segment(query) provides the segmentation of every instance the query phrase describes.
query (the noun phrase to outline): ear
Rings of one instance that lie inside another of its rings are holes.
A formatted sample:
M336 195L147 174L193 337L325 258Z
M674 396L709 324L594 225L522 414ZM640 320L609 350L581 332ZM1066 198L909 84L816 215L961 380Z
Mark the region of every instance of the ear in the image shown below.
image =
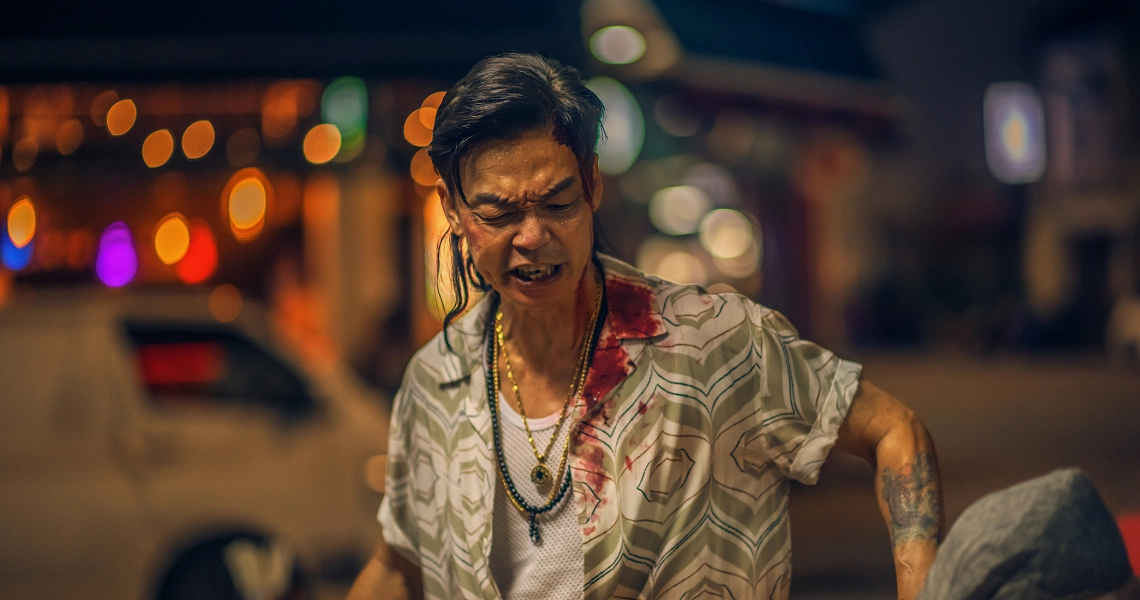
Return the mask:
M598 154L594 154L591 176L593 181L591 204L592 211L596 212L600 205L603 195L604 190L603 179L600 170Z
M447 185L440 179L436 181L435 189L440 199L441 205L452 232L461 236L463 235L462 224L458 210L456 199L450 192Z

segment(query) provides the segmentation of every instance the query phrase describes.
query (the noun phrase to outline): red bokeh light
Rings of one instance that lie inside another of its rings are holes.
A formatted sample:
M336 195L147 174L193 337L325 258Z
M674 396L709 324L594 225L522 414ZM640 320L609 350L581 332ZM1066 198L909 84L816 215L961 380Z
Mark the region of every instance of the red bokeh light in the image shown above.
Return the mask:
M202 283L210 278L216 270L218 262L217 246L215 238L207 223L200 219L193 219L191 223L189 245L185 255L177 265L176 270L179 279L188 284Z

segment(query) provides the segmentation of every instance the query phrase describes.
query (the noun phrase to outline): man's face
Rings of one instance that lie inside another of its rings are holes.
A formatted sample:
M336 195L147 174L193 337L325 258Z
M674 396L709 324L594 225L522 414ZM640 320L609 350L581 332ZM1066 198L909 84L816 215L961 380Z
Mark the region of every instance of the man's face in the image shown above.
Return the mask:
M555 141L551 128L529 131L515 139L487 141L470 152L461 162L461 180L468 204L449 194L442 181L436 185L452 230L466 239L477 269L504 300L524 309L543 311L562 306L574 298L578 284L590 261L593 240L592 217L601 194L601 183L596 162L592 174L595 180L592 204L585 197L576 157L569 148Z

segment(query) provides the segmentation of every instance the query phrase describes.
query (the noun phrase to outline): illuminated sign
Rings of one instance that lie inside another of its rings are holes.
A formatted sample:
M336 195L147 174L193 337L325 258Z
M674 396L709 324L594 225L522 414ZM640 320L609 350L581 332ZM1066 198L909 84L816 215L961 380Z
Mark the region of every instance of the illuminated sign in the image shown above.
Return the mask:
M1005 183L1013 184L1030 183L1039 180L1044 170L1046 161L1044 119L1042 104L1036 91L1027 84L1016 82L990 84L986 91L984 102L986 153L988 166L996 178Z

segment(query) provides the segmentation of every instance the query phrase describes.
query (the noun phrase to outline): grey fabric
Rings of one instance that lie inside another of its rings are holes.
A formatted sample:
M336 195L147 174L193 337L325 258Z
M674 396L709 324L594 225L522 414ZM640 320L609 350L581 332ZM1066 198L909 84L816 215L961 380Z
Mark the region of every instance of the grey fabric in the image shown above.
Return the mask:
M1082 598L1092 593L1105 592L1121 586L1131 575L1126 550L1117 525L1089 478L1079 469L1060 470L985 496L967 509L949 531L928 574L926 584L918 600L1045 600Z

